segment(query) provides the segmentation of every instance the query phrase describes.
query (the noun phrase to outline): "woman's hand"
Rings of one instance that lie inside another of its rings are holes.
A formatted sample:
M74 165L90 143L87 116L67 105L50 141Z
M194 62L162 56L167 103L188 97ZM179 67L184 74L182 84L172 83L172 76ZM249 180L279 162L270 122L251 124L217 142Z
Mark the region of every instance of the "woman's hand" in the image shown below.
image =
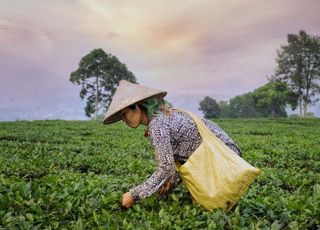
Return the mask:
M124 194L123 193L121 205L124 208L131 208L129 207L133 206L134 202L134 199L131 193L129 192L128 192Z
M168 190L172 187L173 181L173 177L172 177L157 191L161 194L164 194L168 192Z

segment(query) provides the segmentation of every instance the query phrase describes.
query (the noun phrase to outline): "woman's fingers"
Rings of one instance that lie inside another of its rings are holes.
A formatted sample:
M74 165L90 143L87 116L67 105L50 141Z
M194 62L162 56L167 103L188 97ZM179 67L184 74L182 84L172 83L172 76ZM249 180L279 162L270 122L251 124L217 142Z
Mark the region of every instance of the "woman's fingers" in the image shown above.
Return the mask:
M170 181L168 182L164 185L164 192L166 192L170 189L171 183Z
M167 182L159 189L159 193L161 194L165 193L170 189L171 183L169 180L168 182Z
M164 185L159 189L159 193L162 194L164 190Z
M171 178L157 191L161 194L165 193L170 189L173 182L173 177L169 177Z

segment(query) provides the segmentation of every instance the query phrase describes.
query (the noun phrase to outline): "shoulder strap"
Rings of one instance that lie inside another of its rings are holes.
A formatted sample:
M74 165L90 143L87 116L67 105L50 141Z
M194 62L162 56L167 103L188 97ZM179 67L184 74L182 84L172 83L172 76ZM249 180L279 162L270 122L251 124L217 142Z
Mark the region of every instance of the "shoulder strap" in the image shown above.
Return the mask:
M216 136L212 134L208 128L207 128L203 122L200 117L199 117L193 113L185 110L179 109L174 109L174 110L187 114L193 119L197 126L199 132L202 138L205 135L209 135L207 134L214 136L216 139Z

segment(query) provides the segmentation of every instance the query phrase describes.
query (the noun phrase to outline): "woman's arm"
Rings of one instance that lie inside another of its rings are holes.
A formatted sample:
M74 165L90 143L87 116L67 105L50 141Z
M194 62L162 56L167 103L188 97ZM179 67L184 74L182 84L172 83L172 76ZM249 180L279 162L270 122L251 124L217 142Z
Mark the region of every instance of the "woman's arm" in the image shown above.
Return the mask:
M155 150L157 165L157 169L146 181L139 185L130 189L130 191L135 201L143 199L151 195L156 192L171 178L175 175L175 166L173 152L170 140L170 133L168 128L163 123L159 124L154 124L149 127L149 132L152 146L154 146Z
M179 184L180 184L182 180L181 177L180 177L178 172L174 172L176 173L170 178L169 179L159 190L160 195L161 194L163 194L167 193L170 189L175 187Z

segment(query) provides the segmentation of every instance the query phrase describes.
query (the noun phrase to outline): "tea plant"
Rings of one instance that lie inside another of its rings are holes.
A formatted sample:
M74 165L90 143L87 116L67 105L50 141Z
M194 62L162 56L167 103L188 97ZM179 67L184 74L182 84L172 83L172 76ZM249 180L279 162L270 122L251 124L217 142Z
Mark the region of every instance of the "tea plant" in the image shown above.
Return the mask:
M320 150L319 144L320 128L320 119L224 119L216 121L239 145L246 160L261 170L261 174L241 199L235 211L226 213L221 210L207 211L193 202L186 188L181 184L164 196L156 194L134 205L132 209L122 210L119 205L122 194L134 185L143 182L155 169L154 153L147 139L143 137L144 128L132 129L121 123L107 126L91 121L32 121L4 122L0 123L0 229L154 229L315 229L320 228Z

